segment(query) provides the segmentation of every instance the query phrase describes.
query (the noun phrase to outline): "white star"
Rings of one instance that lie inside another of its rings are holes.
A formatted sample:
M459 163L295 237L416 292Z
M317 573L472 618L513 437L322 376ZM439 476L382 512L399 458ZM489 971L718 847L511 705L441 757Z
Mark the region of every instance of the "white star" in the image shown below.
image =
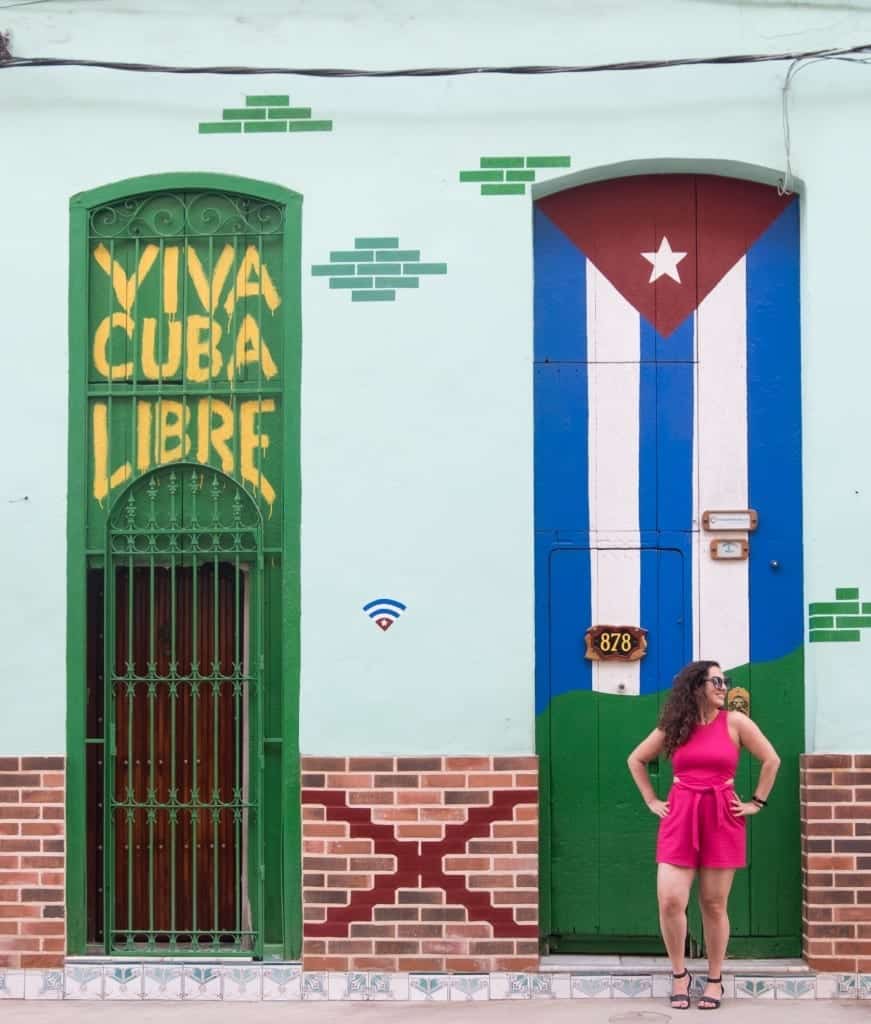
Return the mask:
M643 252L639 254L653 266L651 271L648 283L653 283L661 276L666 275L678 283L682 283L676 266L686 257L687 253L673 251L666 236L663 236L657 252Z

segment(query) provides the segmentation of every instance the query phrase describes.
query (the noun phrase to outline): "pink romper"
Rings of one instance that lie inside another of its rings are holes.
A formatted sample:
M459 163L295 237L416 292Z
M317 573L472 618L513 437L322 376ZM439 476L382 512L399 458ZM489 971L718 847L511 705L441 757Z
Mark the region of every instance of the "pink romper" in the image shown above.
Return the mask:
M734 789L733 782L738 765L739 751L728 731L728 712L722 709L709 725L698 724L687 741L674 752L672 762L675 781L668 796L669 814L660 820L655 861L682 867L737 868L746 866L746 824L744 819L733 815L730 805Z

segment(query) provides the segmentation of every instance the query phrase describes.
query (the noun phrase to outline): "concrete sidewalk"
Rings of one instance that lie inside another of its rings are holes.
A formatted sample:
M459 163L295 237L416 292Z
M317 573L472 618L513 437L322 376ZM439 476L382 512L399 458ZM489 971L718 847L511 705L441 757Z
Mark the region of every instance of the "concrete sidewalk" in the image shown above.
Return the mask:
M677 1024L698 1022L705 1010L672 1011L665 1000L584 1000L558 1001L530 1000L475 1002L302 1002L250 1003L142 1002L12 1001L0 1003L0 1020L5 1024L138 1024L301 1024L329 1024L354 1021L358 1024L442 1024L567 1024L571 1021L592 1024ZM773 1000L726 1000L714 1021L750 1022L765 1024L862 1024L871 1021L871 1001Z

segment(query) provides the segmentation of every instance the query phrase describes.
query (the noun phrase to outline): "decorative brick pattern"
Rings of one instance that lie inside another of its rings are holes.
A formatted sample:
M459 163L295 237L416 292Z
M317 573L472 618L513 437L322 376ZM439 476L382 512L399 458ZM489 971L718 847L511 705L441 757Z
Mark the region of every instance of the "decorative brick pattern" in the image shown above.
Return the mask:
M0 757L0 968L50 968L63 966L65 942L64 902L64 757Z
M527 185L536 181L536 170L543 169L569 168L571 163L570 156L511 156L509 157L481 157L479 169L459 171L459 179L461 183L474 182L480 184L480 195L525 195Z
M538 963L538 806L537 759L533 757L306 757L302 762L303 844L303 962L305 970L441 971L471 972L535 970Z
M447 273L447 263L422 262L420 249L400 249L399 237L360 237L355 239L353 249L331 251L329 264L312 265L312 276L328 276L330 289L350 290L352 301L394 301L397 289L418 289L420 276L443 275Z
M305 107L291 107L289 95L252 95L246 97L244 107L223 109L221 121L201 122L198 129L200 134L282 133L307 131L328 132L333 128L333 120L312 120L311 108Z
M829 754L808 754L801 757L802 874L803 884L803 952L811 968L826 972L871 972L871 755Z
M858 642L861 638L860 630L871 628L871 602L860 602L859 587L836 588L836 600L831 602L812 602L809 606L809 641L813 643L818 642Z

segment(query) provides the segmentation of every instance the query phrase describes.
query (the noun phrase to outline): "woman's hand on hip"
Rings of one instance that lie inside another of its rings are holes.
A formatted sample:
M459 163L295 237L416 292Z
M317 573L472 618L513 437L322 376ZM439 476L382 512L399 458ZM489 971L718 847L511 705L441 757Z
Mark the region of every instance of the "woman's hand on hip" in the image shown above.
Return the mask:
M752 801L742 802L734 792L732 796L731 810L734 816L739 817L744 817L753 815L759 812L760 806Z
M666 817L669 813L669 803L655 798L647 802L647 805L653 814L661 818Z

